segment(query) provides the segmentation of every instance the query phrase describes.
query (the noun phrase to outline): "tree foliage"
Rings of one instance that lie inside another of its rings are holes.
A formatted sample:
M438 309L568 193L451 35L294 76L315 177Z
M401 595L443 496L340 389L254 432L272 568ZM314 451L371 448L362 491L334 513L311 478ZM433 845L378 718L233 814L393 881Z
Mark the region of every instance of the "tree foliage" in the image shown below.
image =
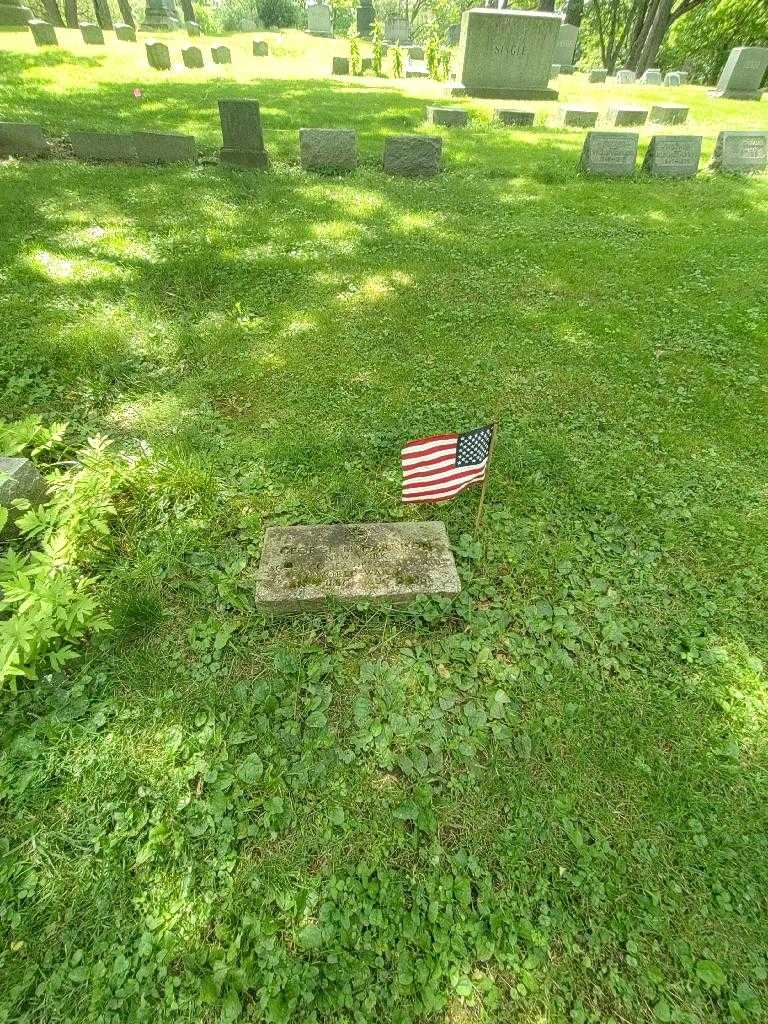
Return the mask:
M752 45L768 46L768 6L764 0L721 0L713 6L701 8L674 25L663 45L660 61L665 67L687 67L694 80L715 83L732 47Z

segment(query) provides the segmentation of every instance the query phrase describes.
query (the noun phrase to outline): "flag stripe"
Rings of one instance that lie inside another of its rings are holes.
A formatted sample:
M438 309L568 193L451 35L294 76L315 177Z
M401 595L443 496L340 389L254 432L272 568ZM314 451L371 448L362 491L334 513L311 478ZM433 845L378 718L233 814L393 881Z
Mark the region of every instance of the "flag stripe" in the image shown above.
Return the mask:
M484 472L485 462L476 466L464 468L460 470L452 469L443 471L418 478L408 478L404 483L404 490L408 491L426 488L432 485L433 483L442 485L452 481L457 481L472 475L477 472Z
M426 502L444 500L454 496L459 493L467 487L482 481L485 473L481 473L469 479L464 481L458 486L454 486L445 490L436 490L414 494L403 493L403 502Z
M455 455L456 451L456 442L439 446L431 447L413 456L406 451L402 456L402 461L404 465L412 464L427 461L432 458L443 457L447 455Z
M419 496L430 496L436 493L458 493L468 483L478 479L482 479L483 472L465 476L459 480L443 482L437 482L430 486L418 488L407 488L403 491L404 496L412 497Z
M439 472L446 468L455 468L455 458L448 458L433 461L429 463L422 464L405 470L403 474L405 479L410 479L416 476L429 476Z
M420 439L414 441L408 442L402 450L403 455L407 452L416 452L421 451L439 442L451 441L456 442L458 438L456 434L442 434Z

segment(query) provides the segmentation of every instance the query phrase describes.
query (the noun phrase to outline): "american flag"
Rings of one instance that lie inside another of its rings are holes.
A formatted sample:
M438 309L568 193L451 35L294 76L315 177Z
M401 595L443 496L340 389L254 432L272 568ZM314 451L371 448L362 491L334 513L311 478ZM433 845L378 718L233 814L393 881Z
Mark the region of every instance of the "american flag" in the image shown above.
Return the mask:
M401 453L401 461L403 476L402 501L408 503L427 503L447 501L467 487L484 479L486 472L495 427L489 425L461 434L452 433L435 435L407 442Z

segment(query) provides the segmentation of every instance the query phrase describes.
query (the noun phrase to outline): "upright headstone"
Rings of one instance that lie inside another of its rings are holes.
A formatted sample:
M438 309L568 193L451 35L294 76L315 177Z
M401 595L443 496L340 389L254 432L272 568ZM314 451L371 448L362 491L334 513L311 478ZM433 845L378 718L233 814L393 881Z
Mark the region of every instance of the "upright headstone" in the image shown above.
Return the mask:
M663 79L659 69L647 69L643 74L641 78L641 84L648 85L653 85L655 86L663 84Z
M230 48L224 45L220 45L211 48L211 56L213 64L227 64L231 63L231 53Z
M252 46L252 51L254 56L268 56L269 52L268 42L261 40L254 40Z
M427 177L436 175L439 171L442 149L442 138L422 135L405 136L390 136L385 139L383 166L386 172L396 175L414 177Z
M136 40L136 31L134 27L124 23L116 23L114 26L115 35L117 40L135 42Z
M607 69L603 68L596 68L590 70L588 74L588 83L605 83L607 76Z
M574 56L578 39L579 29L578 27L565 22L560 25L554 53L553 63L559 63L561 66L572 67L574 63Z
M192 45L187 47L183 47L181 51L183 63L188 68L202 68L204 65L202 52L199 47Z
M385 23L384 34L385 40L389 43L406 46L411 44L411 32L409 18L398 16L388 18Z
M362 37L366 38L370 36L372 32L372 26L376 16L374 8L371 0L361 0L360 6L356 8L356 27L358 34Z
M676 72L668 72L664 78L664 85L667 87L679 87L682 83L680 74Z
M446 41L448 46L458 46L460 40L461 28L461 23L454 23L449 26L446 35Z
M0 4L0 27L14 27L23 28L33 19L34 15L30 8L12 0L6 0Z
M533 126L535 118L535 112L502 108L498 108L494 111L496 120L503 125L510 127L529 127Z
M649 113L648 109L643 108L623 107L613 106L609 108L608 115L609 122L617 127L639 126L645 124Z
M57 46L58 42L54 26L44 20L33 18L28 23L30 29L35 42L37 46Z
M80 24L80 28L83 41L89 45L104 45L104 37L102 29L95 23L84 22Z
M327 37L333 37L332 9L329 4L321 3L316 3L306 7L308 32L314 36Z
M427 108L427 119L428 123L448 126L466 126L468 123L468 111L459 107L449 107L431 106Z
M223 146L220 151L220 159L223 164L239 167L265 169L268 165L268 158L264 146L260 114L260 106L258 100L219 100L218 104L223 138Z
M651 123L675 125L682 124L687 120L689 109L687 106L674 104L658 104L651 107L649 119Z
M144 19L140 27L142 31L168 31L180 28L181 22L173 0L146 0Z
M133 151L133 158L136 162L152 164L193 163L196 157L196 142L194 137L180 134L139 131L132 133L131 140Z
M35 506L45 498L46 484L36 467L29 459L13 457L0 457L0 508L6 509L8 513L7 523L0 533L8 533L21 512L11 504L15 501L24 500Z
M587 131L581 158L581 168L585 173L613 177L622 177L634 175L639 137L636 133Z
M152 68L160 70L169 70L171 67L170 52L168 46L159 40L146 40L145 47L148 63Z
M636 74L633 70L627 69L622 69L616 72L616 84L621 85L636 84Z
M457 79L464 87L468 96L507 99L557 99L557 90L547 88L561 22L559 16L552 13L504 9L474 8L463 13L457 65Z
M656 177L692 177L697 173L700 160L702 137L689 135L653 135L643 162L643 170Z
M0 122L0 157L12 156L17 157L35 157L46 156L49 151L49 146L39 125L28 123L6 122Z
M350 62L349 58L333 56L332 61L332 74L337 75L349 75L350 71Z
M344 172L354 170L357 165L357 131L342 129L324 129L302 128L299 132L301 165L306 169L329 172Z
M598 111L584 108L570 107L566 107L563 111L563 127L593 128L596 124L598 117Z
M190 37L199 37L201 34L201 30L200 25L196 22L192 21L188 21L185 23L186 31Z
M711 164L712 169L737 173L760 173L765 171L768 164L768 131L753 130L755 131L721 131L718 136Z
M768 68L768 47L749 46L734 48L730 53L715 89L711 94L716 97L753 100L758 100L761 96L761 84Z
M677 70L672 73L677 74L680 80L680 85L687 85L689 78L689 72L682 70Z

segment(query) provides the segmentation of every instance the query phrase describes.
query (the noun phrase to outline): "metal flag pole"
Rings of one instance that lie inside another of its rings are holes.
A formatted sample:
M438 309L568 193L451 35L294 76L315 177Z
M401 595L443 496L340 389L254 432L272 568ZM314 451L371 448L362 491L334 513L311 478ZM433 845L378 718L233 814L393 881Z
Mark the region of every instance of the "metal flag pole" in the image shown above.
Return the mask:
M492 424L492 434L490 442L485 474L483 478L481 492L475 520L475 534L479 531L481 525L488 480L490 474L491 462L495 446L499 423L500 403L498 403L494 414L494 418Z

